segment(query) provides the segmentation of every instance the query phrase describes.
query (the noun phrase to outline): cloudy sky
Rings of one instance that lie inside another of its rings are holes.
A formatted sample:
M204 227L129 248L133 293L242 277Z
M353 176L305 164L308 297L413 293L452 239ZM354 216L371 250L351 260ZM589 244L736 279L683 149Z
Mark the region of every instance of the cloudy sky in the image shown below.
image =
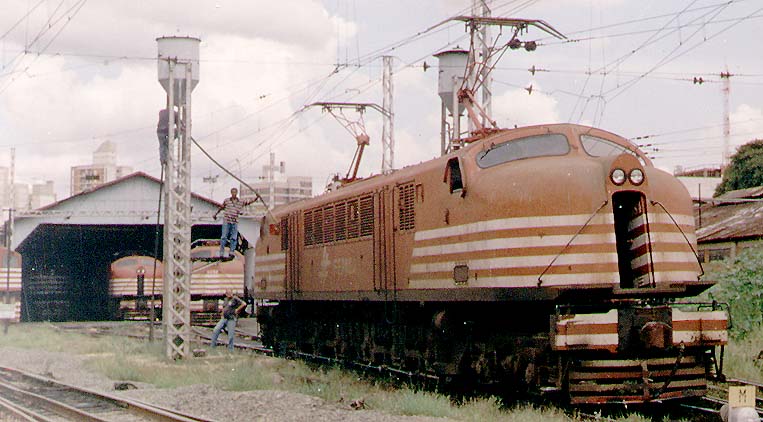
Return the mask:
M462 22L431 27L453 15L468 14L469 0L369 1L347 0L291 0L278 2L219 0L118 1L114 0L5 0L0 18L0 165L8 165L10 147L16 147L17 181L55 180L59 199L69 195L69 167L90 163L93 150L106 139L118 146L119 163L158 176L159 168L155 130L157 110L163 107L165 94L157 81L156 37L168 35L188 35L201 38L201 80L193 95L193 136L228 168L250 180L257 177L271 150L286 163L289 174L312 176L318 193L333 173L346 171L355 148L353 139L336 121L318 109L299 110L313 101L381 102L382 55L394 56L395 166L400 167L432 158L439 153L439 104L436 67L425 72L422 63L437 64L432 54L447 48L468 46ZM758 28L763 21L763 4L756 0L643 0L493 0L494 16L543 19L569 38L560 42L535 29L522 37L540 42L536 52L508 51L494 71L494 117L502 127L552 122L571 122L598 126L630 138L644 137L656 165L671 172L675 166L696 167L721 163L724 103L720 73L730 71L731 147L763 135L763 65ZM222 174L216 184L203 183L201 178L222 173L196 150L193 156L193 190L220 200L235 182ZM364 118L372 142L360 172L364 176L380 170L381 117L371 110Z

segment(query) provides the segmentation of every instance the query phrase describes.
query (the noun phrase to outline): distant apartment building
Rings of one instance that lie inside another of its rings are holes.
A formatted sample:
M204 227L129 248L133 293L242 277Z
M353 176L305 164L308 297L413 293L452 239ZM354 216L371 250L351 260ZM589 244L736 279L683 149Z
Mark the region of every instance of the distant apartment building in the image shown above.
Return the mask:
M13 184L14 188L12 193L10 186L10 173L8 167L0 167L0 207L5 210L5 214L0 219L7 219L7 209L12 208L18 212L36 209L52 203L56 201L55 186L53 181L35 182L31 184L17 182ZM11 195L13 195L13 204L11 207Z
M49 204L56 202L55 186L53 180L40 183L33 183L31 187L30 205L30 209L37 209Z
M262 166L262 173L258 181L249 183L262 197L268 204L272 208L292 202L312 197L312 178L307 176L286 176L285 162L275 163L275 157L272 152L270 155L270 163ZM250 211L257 215L265 214L265 208L261 202L258 201L250 206ZM241 185L240 192L240 196L244 199L248 200L254 198L255 196L251 189Z
M132 172L132 167L116 165L117 159L116 145L107 140L100 145L93 154L92 164L71 167L71 173L70 192L72 196L82 192L90 190L98 186L125 176Z

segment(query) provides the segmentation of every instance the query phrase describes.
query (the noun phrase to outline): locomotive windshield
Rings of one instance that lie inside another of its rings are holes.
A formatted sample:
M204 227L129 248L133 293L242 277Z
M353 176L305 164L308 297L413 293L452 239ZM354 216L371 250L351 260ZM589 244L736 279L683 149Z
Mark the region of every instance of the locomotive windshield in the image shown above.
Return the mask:
M476 160L479 167L483 168L487 168L508 162L528 158L547 156L551 156L566 155L570 150L567 138L561 134L546 134L516 139L491 146L489 149L479 152Z
M625 153L632 155L637 158L642 165L645 165L645 160L633 151L625 147L610 140L590 135L584 135L579 136L584 149L588 154L594 157L600 157L618 155Z

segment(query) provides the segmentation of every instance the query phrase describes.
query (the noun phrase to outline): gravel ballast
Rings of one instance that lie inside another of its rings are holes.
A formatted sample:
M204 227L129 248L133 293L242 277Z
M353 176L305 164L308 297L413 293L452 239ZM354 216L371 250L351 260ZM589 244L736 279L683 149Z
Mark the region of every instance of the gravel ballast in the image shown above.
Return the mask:
M274 390L239 392L224 391L207 385L193 385L170 389L157 389L150 385L130 382L138 388L124 391L114 391L116 381L87 370L84 366L87 357L68 353L0 347L0 365L19 369L54 379L66 383L133 399L197 416L220 421L304 421L309 422L352 421L391 422L396 421L415 422L446 421L438 418L390 415L370 410L353 410L349 403L329 403L319 398L297 393Z

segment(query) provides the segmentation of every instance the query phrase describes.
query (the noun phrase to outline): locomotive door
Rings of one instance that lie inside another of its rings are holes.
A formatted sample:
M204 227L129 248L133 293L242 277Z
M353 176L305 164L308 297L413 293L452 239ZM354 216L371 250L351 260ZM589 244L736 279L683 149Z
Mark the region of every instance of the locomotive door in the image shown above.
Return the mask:
M386 299L390 288L395 289L395 261L394 257L393 218L394 213L393 202L393 190L386 186L376 192L375 196L373 244L374 266L374 290L384 294Z
M299 224L300 220L300 215L297 211L288 215L285 229L286 231L287 246L285 263L286 267L286 276L285 285L287 297L293 298L294 293L300 291L300 262L303 240L301 235L302 231Z

